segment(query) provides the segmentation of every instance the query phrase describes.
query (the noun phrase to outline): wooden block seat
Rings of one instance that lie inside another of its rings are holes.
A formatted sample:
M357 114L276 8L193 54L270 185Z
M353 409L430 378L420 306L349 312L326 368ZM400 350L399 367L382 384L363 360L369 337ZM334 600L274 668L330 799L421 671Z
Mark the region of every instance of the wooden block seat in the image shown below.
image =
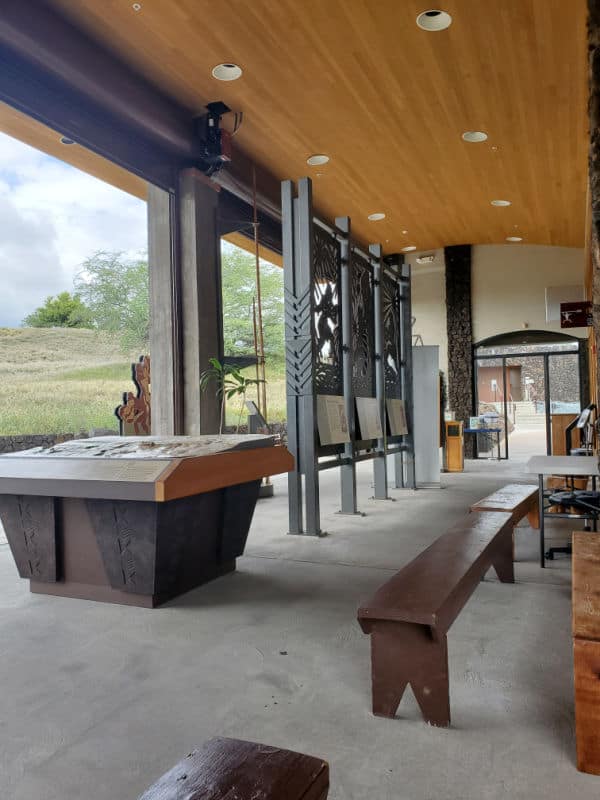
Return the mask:
M494 511L511 513L513 524L513 561L514 559L514 529L523 517L527 516L530 527L536 529L540 528L539 509L539 492L537 486L518 484L509 484L484 498L470 507L470 512Z
M600 776L600 547L600 534L587 532L574 532L573 536L572 587L572 628L573 636L577 765L580 771Z
M377 590L374 596L359 608L358 619L363 632L371 635L372 685L373 714L393 718L407 685L411 685L424 719L432 725L444 727L450 724L448 664L446 633L486 572L493 566L501 582L514 582L512 554L513 516L507 512L482 512L466 516Z
M201 748L190 753L141 795L139 800L260 800L326 800L329 788L329 766L322 759L267 745L227 738L213 738L204 744Z

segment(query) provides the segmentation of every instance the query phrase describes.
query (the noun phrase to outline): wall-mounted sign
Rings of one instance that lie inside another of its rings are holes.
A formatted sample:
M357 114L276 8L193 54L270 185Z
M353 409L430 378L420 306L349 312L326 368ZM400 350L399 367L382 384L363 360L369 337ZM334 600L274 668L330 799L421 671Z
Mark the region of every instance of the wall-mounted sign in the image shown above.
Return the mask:
M343 396L329 395L317 395L317 424L321 446L350 442L350 436L345 407L345 400Z
M406 435L408 432L405 410L404 401L400 399L392 399L386 399L387 412L391 436Z
M592 326L592 305L591 301L580 301L578 302L566 302L560 304L560 324L561 328L574 328Z
M382 438L383 433L378 400L374 398L356 397L356 404L360 429L360 438L364 441Z

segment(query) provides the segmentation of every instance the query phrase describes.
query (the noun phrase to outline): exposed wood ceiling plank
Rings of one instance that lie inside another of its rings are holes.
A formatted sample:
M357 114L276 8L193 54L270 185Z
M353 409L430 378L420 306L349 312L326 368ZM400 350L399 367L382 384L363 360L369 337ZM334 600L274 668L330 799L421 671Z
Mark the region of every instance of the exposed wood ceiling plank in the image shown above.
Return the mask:
M381 241L388 253L411 243L422 249L462 243L495 243L517 232L529 243L583 247L587 164L585 0L505 0L501 3L482 3L478 0L445 0L444 7L454 18L448 31L427 34L416 27L415 18L427 5L421 0L328 0L259 0L216 4L207 0L143 0L139 13L124 1L52 0L54 6L191 112L199 112L208 101L220 99L246 115L236 142L247 158L279 179L313 175L315 204L325 217L350 214L356 234L365 241ZM210 76L211 67L226 60L241 64L245 73L239 81L221 84ZM479 128L490 133L487 143L470 145L461 140L462 131ZM318 171L305 165L308 154L325 151L333 160ZM368 213L384 210L387 219L378 223L367 222ZM491 199L511 199L510 208L492 208Z

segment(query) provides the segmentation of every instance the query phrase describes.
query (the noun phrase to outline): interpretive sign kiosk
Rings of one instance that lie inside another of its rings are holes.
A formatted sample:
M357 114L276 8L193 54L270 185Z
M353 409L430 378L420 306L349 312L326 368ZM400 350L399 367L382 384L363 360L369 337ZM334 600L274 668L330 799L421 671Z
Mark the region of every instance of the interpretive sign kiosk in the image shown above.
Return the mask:
M0 517L21 578L28 578L33 592L149 607L153 607L236 568L236 558L243 553L262 477L292 470L294 461L285 447L276 444L274 437L261 435L186 437L107 437L72 441L46 449L36 449L0 457Z

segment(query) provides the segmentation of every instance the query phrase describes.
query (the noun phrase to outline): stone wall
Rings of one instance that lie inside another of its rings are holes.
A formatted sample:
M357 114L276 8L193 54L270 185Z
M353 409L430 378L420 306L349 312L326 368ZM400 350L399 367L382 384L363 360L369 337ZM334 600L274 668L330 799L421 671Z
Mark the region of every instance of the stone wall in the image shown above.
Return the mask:
M117 431L102 430L84 431L77 434L27 434L11 436L0 436L0 454L17 452L38 447L50 447L59 443L76 439L82 439L94 436L117 435ZM269 425L269 429L272 434L280 435L285 440L287 436L287 423L273 423ZM235 427L229 426L225 429L225 433L234 433L238 432ZM240 425L239 434L247 434L247 425Z
M76 434L71 433L55 434L23 434L11 436L0 436L0 454L17 452L38 447L50 447L59 443L76 439L82 439L94 436L117 435L117 431L105 429L99 429L88 432L82 431Z
M471 245L466 245L445 247L446 281L446 307L448 350L448 408L455 412L455 418L464 422L467 427L473 408L472 315L471 302ZM468 459L473 456L473 445L471 437L467 437L465 443L465 455Z
M16 452L37 447L50 447L58 443L78 438L84 438L86 434L82 436L71 434L61 434L53 435L49 434L31 435L25 435L5 436L0 436L0 454Z

